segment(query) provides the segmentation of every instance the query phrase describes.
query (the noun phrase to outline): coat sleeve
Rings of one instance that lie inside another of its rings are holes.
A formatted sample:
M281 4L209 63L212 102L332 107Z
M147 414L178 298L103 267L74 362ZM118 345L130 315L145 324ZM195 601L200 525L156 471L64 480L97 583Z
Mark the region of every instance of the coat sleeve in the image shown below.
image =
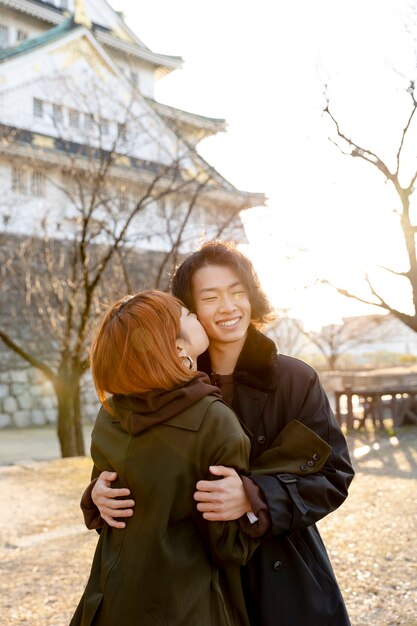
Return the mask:
M244 487L253 511L256 516L256 522L250 522L245 514L239 521L241 527L250 537L261 537L269 531L272 525L267 502L260 488L251 478L256 475L298 474L303 475L317 473L325 464L331 452L331 447L319 436L296 419L292 419L283 429L265 452L253 460L250 466L251 477L247 476L242 476ZM311 454L313 449L315 460L306 461Z
M236 416L230 408L220 401L213 403L208 409L202 429L203 443L203 453L201 457L201 475L206 477L209 465L222 465L234 468L239 474L247 474L250 444L249 439L244 433ZM250 538L241 528L238 521L218 522L207 522L196 508L195 517L198 527L209 547L212 558L219 566L244 565L251 556L259 543L258 539Z
M286 405L291 416L319 436L329 447L329 453L324 464L318 471L311 473L307 470L303 471L302 464L297 472L277 472L271 475L254 473L251 478L260 488L266 500L272 524L271 531L276 535L292 532L311 525L339 507L347 497L348 489L354 475L346 440L331 409L328 399L314 370L305 364L298 364L297 376L288 376L285 385L287 397Z
M85 524L88 529L98 529L104 527L104 521L101 517L100 513L98 509L92 500L92 491L96 482L97 478L94 478L87 487L83 494L80 502L80 506L83 514ZM96 472L93 470L93 474Z
M82 495L80 503L80 507L82 511L86 527L91 530L94 529L99 532L104 527L105 523L92 499L92 491L98 478L103 470L114 471L114 468L109 467L107 461L96 448L94 444L96 428L97 423L105 424L108 418L108 414L102 406L96 419L96 423L92 431L90 452L93 460L93 466L91 474L91 481ZM118 480L112 486L117 486Z
M94 463L91 475L91 481L82 495L80 505L84 519L85 524L88 529L101 529L104 525L104 521L101 517L99 510L94 503L92 499L92 491L100 474L99 468ZM98 419L103 410L102 408L97 418Z

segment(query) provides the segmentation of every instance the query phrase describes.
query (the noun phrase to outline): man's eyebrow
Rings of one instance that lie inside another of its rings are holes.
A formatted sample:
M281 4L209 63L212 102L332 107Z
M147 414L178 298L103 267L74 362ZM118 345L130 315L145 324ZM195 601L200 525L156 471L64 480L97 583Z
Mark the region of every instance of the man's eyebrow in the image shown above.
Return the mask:
M208 287L200 289L200 293L211 291L217 291L221 289L220 287ZM236 281L236 282L232 284L227 287L228 289L232 289L236 287L241 286L243 287L243 283L240 281Z

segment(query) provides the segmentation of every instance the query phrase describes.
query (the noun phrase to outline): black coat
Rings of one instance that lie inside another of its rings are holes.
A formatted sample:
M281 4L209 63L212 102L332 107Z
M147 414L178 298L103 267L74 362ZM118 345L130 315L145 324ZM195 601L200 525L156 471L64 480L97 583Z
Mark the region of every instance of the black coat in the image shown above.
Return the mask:
M278 354L274 342L251 327L234 372L236 390L234 408L251 437L251 463L269 448L287 423L294 419L306 425L331 446L332 451L325 464L317 473L308 473L318 460L318 453L313 449L296 474L252 475L252 479L260 488L268 504L272 527L247 565L242 568L242 578L249 615L253 626L346 626L350 624L342 597L326 550L315 523L340 506L347 497L349 485L354 475L345 438L335 418L315 370L305 363L292 357ZM208 351L199 358L198 368L209 373L211 368Z

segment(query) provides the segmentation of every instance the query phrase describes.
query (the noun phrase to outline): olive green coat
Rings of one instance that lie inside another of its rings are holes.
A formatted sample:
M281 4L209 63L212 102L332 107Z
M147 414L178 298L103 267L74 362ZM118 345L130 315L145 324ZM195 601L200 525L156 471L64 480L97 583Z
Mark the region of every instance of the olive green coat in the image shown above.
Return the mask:
M125 530L113 529L105 525L100 535L87 586L70 626L134 626L247 626L248 622L240 584L239 566L247 561L257 544L242 533L237 522L207 523L197 511L193 497L197 480L208 478L208 467L214 464L230 466L245 474L248 470L249 442L232 410L214 396L206 396L192 406L166 421L135 434L102 407L92 434L92 455L95 467L93 475L97 475L103 470L117 471L120 485L128 487L136 503L134 516L128 520ZM222 579L225 573L221 568L227 568L227 584Z

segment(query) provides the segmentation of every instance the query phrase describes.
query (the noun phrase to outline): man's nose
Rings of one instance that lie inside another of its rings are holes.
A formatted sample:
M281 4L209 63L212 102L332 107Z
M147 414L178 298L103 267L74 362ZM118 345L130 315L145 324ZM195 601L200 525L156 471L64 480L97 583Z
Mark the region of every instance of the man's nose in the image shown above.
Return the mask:
M221 309L227 311L231 310L235 310L234 309L236 305L233 298L228 295L224 295L222 298L221 303Z

